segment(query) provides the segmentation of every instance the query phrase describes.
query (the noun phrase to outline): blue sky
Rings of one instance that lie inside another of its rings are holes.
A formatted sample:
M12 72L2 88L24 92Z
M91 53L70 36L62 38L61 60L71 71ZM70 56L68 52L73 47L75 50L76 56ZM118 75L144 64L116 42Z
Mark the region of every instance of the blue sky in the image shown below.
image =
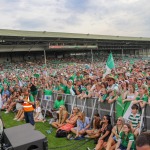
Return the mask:
M79 33L92 34L106 35L127 36L150 37L150 0L0 0L0 19L1 17L0 29L30 30L40 31L59 32Z

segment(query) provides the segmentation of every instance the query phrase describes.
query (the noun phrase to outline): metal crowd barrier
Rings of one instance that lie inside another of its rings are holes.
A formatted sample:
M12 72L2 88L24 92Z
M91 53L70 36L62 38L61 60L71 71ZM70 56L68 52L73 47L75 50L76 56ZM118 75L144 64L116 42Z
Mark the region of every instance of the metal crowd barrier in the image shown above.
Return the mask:
M46 100L45 100L42 92L41 92L38 97L39 100L41 100L41 106L43 111L44 109L44 118L46 115L46 111L51 111L51 109L53 106L54 101L57 99L58 95L61 95L65 102L65 105L67 110L71 115L73 107L76 106L83 112L84 112L86 116L90 118L91 122L95 113L99 113L101 117L107 114L111 116L111 121L113 126L114 125L116 120L115 113L115 107L116 103L109 104L104 102L104 103L99 102L98 99L99 98L90 98L86 99L86 98L82 100L77 98L76 94L75 96L74 96L67 94L53 93L53 94L50 99ZM142 111L141 117L140 128L140 132L145 128L146 130L150 130L150 106L147 105Z

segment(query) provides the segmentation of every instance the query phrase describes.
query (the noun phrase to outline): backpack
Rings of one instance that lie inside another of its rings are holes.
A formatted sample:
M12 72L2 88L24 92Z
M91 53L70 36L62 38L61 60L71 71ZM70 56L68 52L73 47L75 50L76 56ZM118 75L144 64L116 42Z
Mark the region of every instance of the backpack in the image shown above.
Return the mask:
M67 137L68 134L67 131L59 129L56 133L56 137L58 138L63 137Z

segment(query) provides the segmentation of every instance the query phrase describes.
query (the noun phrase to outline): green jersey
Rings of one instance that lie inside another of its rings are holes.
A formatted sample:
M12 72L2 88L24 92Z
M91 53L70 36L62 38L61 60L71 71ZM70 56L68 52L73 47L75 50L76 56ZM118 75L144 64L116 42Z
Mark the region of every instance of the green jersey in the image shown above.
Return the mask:
M65 104L64 101L65 100L59 100L61 101L55 100L54 105L54 109L58 110L60 107L60 106Z
M127 148L128 146L129 141L133 142L132 143L131 148L134 149L135 149L135 144L134 139L135 141L134 136L131 132L126 135L124 132L121 132L119 136L119 137L121 140L121 144L125 147Z

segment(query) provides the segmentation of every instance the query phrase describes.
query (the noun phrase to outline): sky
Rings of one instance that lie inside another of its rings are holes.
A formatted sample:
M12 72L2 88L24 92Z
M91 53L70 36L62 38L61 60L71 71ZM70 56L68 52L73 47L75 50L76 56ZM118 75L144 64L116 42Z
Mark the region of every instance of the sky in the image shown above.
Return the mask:
M143 37L150 37L150 0L0 0L0 29L26 30L33 31L61 32L74 33L92 34L105 35L124 36Z

